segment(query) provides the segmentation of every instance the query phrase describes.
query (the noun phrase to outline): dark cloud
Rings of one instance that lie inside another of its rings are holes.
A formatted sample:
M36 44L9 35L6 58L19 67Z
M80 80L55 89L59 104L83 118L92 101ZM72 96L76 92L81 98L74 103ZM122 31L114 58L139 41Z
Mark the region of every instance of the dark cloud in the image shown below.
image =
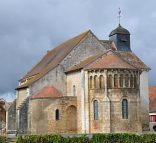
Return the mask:
M156 80L154 79L156 71L155 60L156 62L156 50L155 37L156 13L155 6L156 2L153 0L149 1L135 0L128 1L122 0L113 0L109 1L105 0L68 0L64 1L60 0L0 0L0 65L1 69L0 74L0 94L2 97L11 95L13 98L14 89L18 84L18 79L26 73L46 52L48 50L67 39L84 31L90 29L101 39L108 39L109 32L116 27L118 23L117 12L120 6L122 10L121 24L131 32L131 40L132 50L152 69L150 73L149 80L150 85L156 85Z

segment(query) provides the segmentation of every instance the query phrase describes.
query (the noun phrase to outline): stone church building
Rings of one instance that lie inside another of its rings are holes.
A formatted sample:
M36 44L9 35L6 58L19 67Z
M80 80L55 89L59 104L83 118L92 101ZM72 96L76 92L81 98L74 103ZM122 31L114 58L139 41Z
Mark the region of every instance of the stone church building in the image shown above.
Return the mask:
M128 132L141 132L149 130L149 117L148 108L149 104L148 97L148 73L149 69L132 51L130 45L130 32L120 25L110 33L109 40L101 40L97 38L91 30L85 32L63 43L50 51L24 76L19 81L19 85L16 89L17 93L17 97L16 99L9 109L7 115L7 132L16 132L19 134L31 134L66 133L105 133Z

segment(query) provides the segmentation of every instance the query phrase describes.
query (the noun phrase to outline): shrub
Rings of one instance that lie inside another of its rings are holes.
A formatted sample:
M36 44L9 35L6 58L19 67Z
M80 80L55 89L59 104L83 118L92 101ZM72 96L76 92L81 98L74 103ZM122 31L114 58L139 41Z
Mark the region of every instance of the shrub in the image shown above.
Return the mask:
M0 143L6 143L6 138L4 136L0 136Z
M117 133L115 134L93 134L92 138L89 141L89 138L85 135L83 135L79 137L64 137L60 135L35 135L19 136L17 140L17 143L156 143L156 134L144 134L140 135L124 133L121 134ZM0 139L0 143L4 143L5 141L5 137L3 141L1 137Z
M35 135L29 135L27 136L20 136L17 138L17 142L15 143L89 143L89 139L84 135L79 137L71 137L73 138L67 137L68 138L64 137L63 137L59 135L37 135L39 136Z

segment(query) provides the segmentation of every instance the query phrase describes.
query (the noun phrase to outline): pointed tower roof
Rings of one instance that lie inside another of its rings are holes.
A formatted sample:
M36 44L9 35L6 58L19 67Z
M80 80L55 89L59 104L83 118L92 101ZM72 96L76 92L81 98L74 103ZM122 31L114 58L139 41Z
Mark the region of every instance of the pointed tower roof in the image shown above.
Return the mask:
M130 32L126 29L124 28L119 24L117 28L112 31L109 35L109 37L114 35L117 34L130 35Z

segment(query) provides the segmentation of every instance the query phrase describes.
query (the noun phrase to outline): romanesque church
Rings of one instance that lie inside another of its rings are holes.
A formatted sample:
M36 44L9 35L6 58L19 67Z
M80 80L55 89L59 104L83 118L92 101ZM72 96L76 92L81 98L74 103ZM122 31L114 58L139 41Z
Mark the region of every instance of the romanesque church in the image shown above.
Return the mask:
M149 105L148 96L148 75L149 67L144 64L133 52L130 45L130 32L119 24L117 28L112 31L109 35L109 40L98 39L91 30L85 32L64 42L55 48L47 52L45 56L30 70L19 80L19 85L16 89L16 99L8 110L7 117L7 132L16 132L19 134L38 134L61 133L109 133L132 132L141 132L149 130L149 126L148 109Z

